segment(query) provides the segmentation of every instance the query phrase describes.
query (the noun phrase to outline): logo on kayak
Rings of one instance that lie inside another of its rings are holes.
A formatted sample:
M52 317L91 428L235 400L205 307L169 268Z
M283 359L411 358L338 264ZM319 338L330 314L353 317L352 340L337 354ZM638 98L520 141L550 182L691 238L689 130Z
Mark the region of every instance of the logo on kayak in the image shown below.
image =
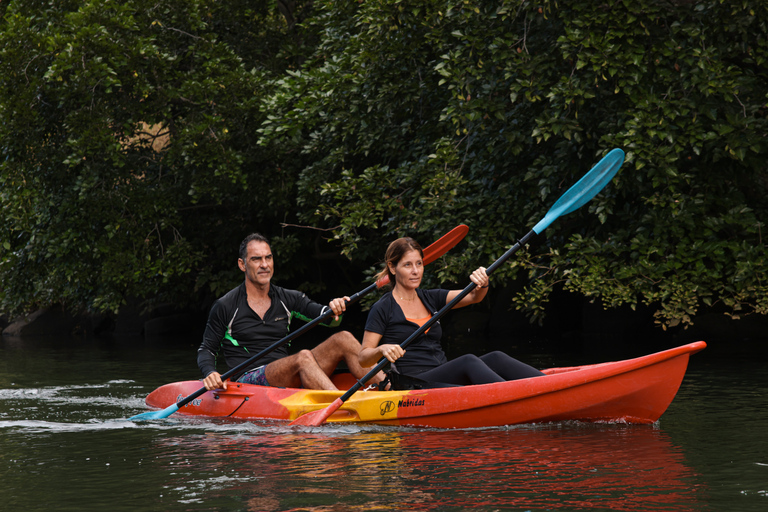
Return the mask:
M407 398L398 402L398 407L407 407L422 406L426 403L424 399L413 399Z
M196 406L200 406L202 402L202 399L195 399L190 402L185 405L185 406L189 406L191 405ZM179 401L183 400L184 396L180 394L180 395L177 396L176 403L181 402Z
M394 402L390 401L385 401L380 404L380 412L382 416L386 415L386 414L391 412L394 410L395 406Z
M425 399L415 399L407 398L399 400L396 405L394 401L387 401L381 402L380 407L380 414L383 416L395 410L396 407L414 407L421 406L425 405Z

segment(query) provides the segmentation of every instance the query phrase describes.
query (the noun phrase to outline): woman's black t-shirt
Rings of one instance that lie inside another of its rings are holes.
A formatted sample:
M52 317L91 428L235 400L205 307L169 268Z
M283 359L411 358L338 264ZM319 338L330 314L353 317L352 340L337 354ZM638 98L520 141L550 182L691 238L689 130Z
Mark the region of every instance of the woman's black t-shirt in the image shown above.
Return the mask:
M366 323L365 330L382 335L379 344L400 344L404 341L418 329L418 325L406 319L404 313L389 291L372 307ZM442 334L442 330L439 320L406 347L404 356L395 363L398 370L402 374L414 376L448 362L446 356L442 349L440 342ZM440 309L446 305L448 290L437 289L427 290L416 289L417 295L433 317Z

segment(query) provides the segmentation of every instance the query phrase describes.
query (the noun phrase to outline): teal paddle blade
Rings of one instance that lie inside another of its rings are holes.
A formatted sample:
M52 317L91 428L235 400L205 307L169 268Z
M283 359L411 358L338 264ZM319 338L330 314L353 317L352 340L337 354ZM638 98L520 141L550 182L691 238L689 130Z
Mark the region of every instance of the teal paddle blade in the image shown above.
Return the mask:
M624 152L617 148L612 150L604 157L585 175L564 194L559 199L550 209L542 220L534 226L533 230L536 234L540 234L556 219L579 208L588 202L608 184L618 171L624 160Z
M158 411L152 411L139 414L129 418L129 421L146 421L159 419L163 419L169 416L178 410L179 406L175 403L162 410Z

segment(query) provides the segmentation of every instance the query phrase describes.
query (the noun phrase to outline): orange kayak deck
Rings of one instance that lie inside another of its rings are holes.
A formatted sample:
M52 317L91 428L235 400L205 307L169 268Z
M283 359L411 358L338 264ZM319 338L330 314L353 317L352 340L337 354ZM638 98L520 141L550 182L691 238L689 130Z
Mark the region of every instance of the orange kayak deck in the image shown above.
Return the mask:
M675 397L686 371L690 355L705 348L707 343L700 341L637 358L591 365L543 370L545 376L499 383L459 387L403 391L358 391L328 418L327 422L353 422L389 425L442 428L469 428L563 421L653 423L659 419ZM267 387L238 383L228 383L228 390L209 391L179 409L178 414L248 420L279 420L292 421L304 414L325 408L344 392ZM183 381L164 385L150 393L146 399L147 406L164 409L203 387L201 381ZM337 385L344 388L344 381L338 380Z

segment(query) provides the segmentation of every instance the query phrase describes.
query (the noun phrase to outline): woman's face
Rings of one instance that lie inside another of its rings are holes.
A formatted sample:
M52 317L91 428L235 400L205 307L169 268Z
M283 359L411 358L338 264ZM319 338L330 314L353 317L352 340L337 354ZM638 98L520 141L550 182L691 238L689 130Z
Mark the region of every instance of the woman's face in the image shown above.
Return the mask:
M395 276L397 286L409 289L415 289L419 287L423 276L423 261L419 251L412 249L405 253L394 268L390 265L390 269Z

